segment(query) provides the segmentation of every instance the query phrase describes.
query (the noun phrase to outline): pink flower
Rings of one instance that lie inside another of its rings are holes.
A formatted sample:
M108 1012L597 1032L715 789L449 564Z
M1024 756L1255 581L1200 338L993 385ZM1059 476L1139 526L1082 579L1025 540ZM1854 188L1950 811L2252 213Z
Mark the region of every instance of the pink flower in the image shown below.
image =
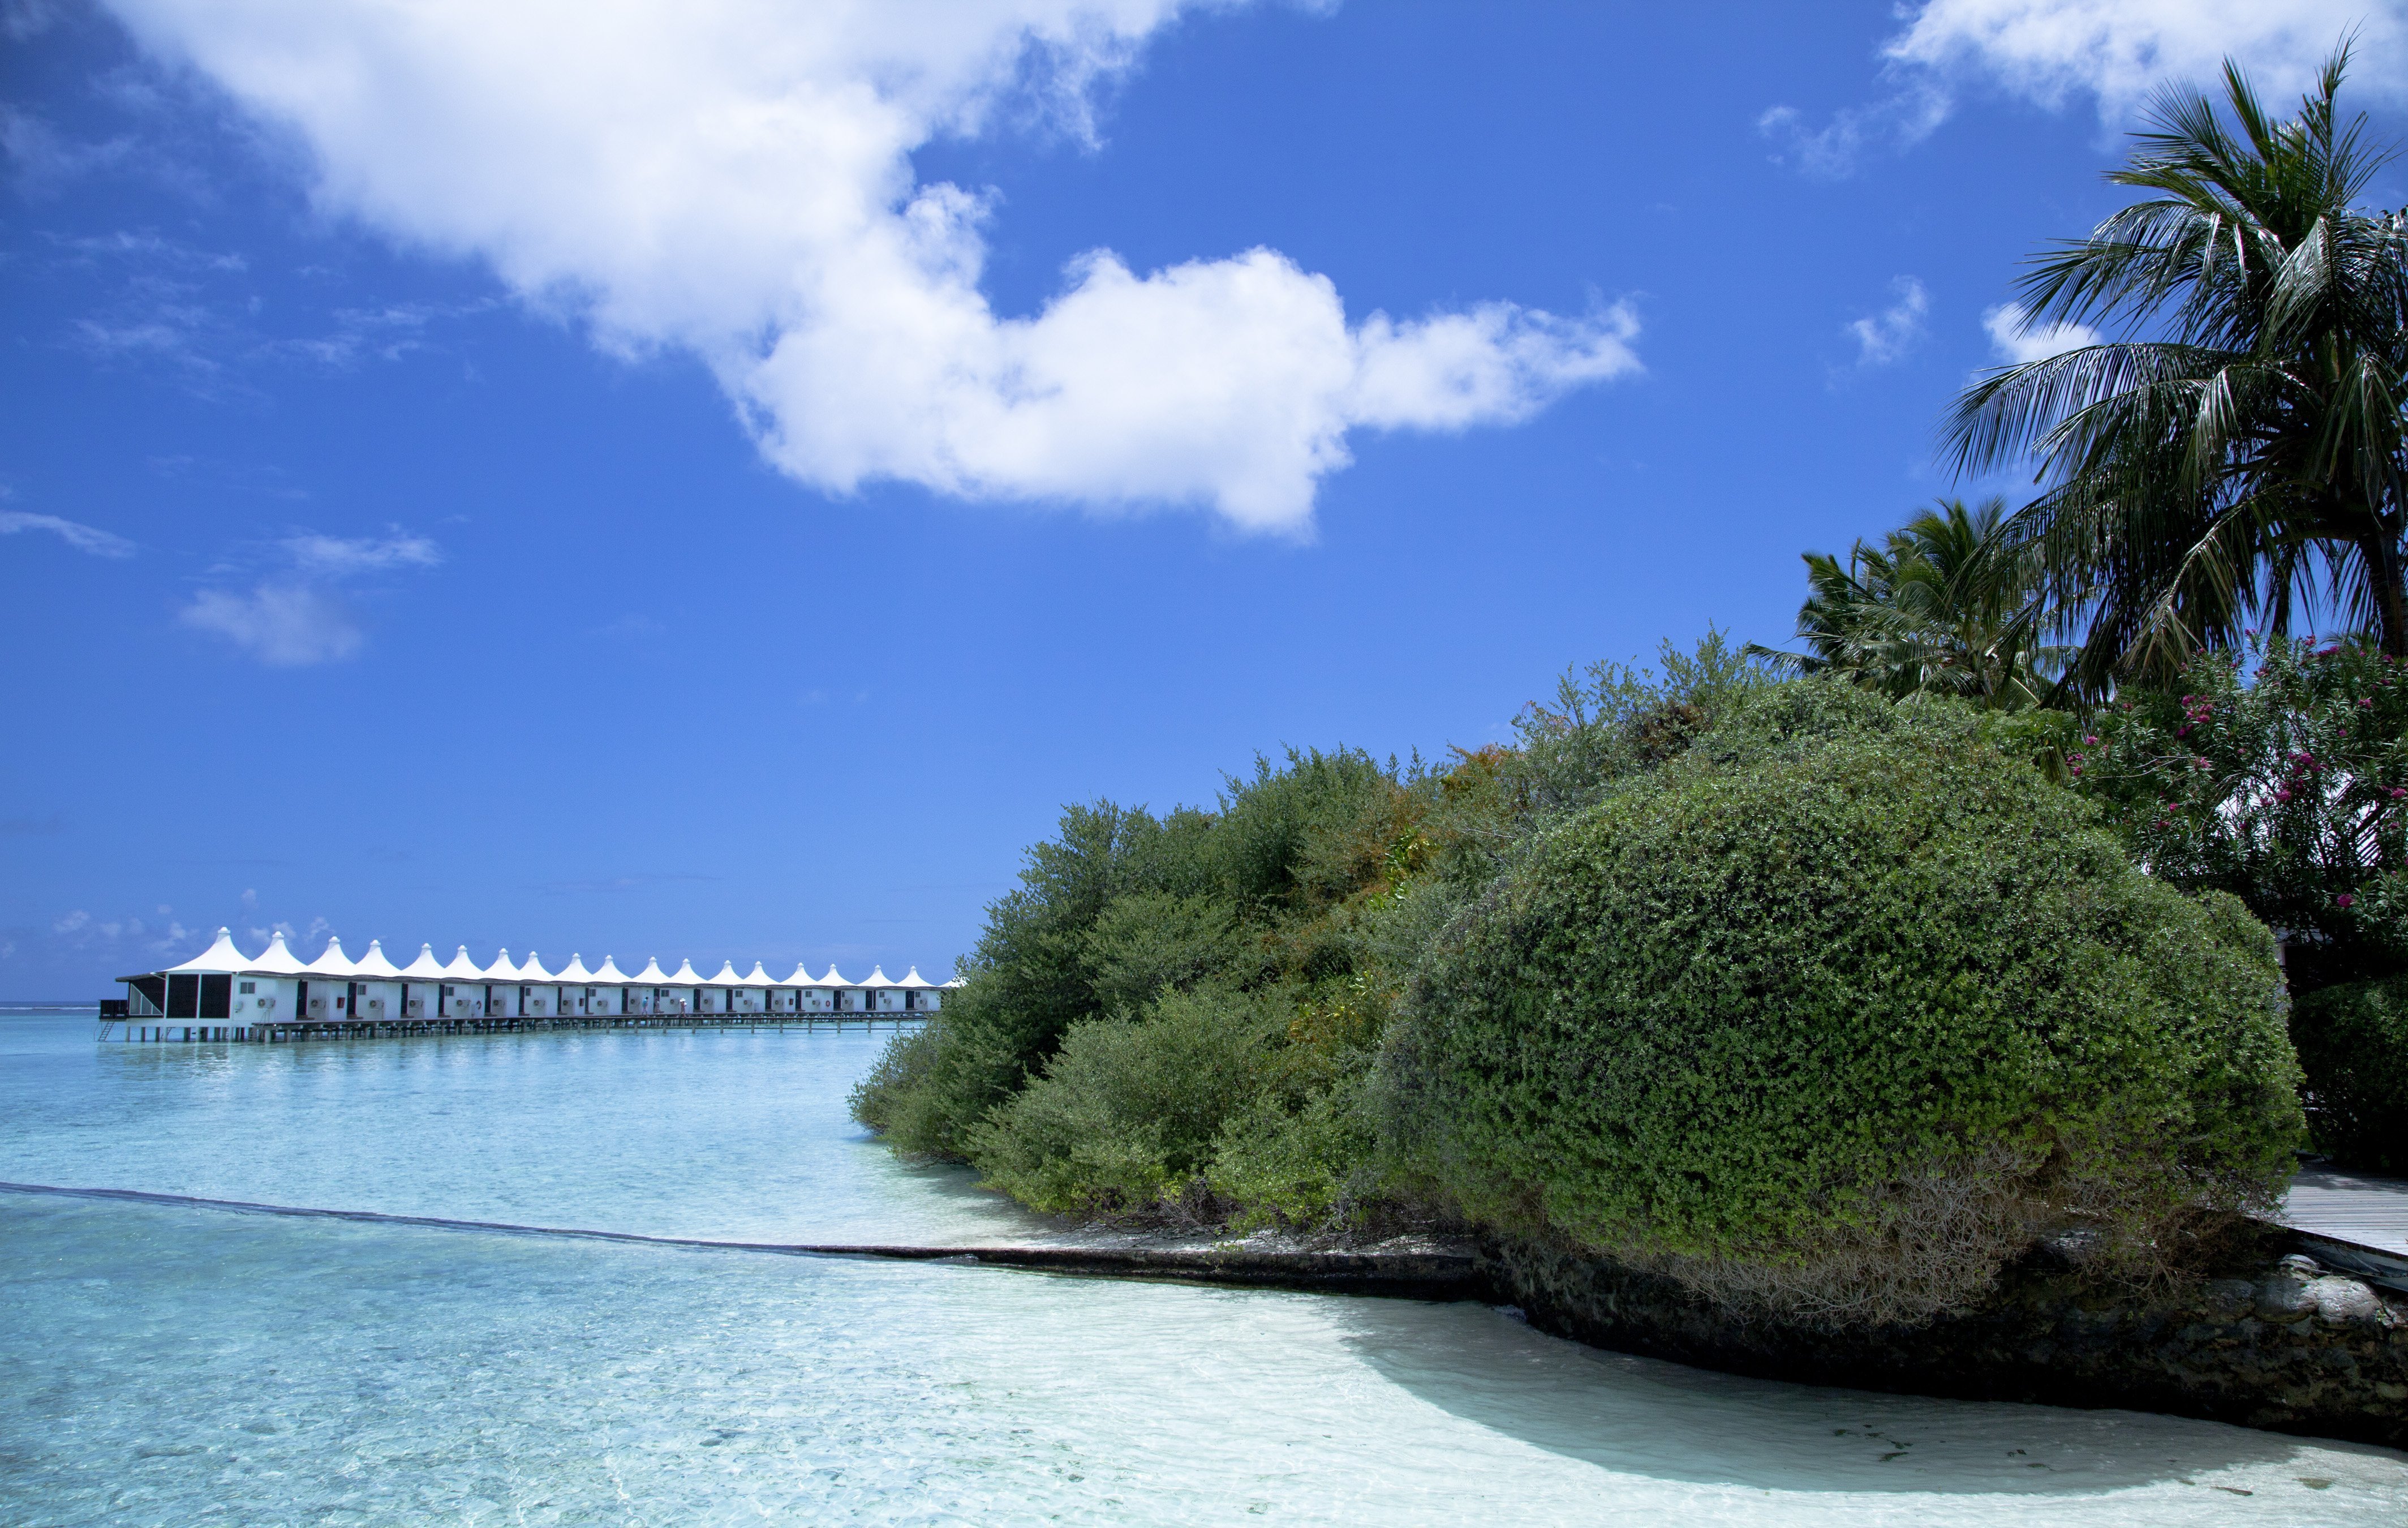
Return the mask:
M2344 909L2351 907L2354 903L2355 899L2352 895L2344 893L2338 895L2335 899L2335 903L2337 907Z
M2275 798L2278 802L2288 802L2292 798L2293 792L2287 787L2278 789Z

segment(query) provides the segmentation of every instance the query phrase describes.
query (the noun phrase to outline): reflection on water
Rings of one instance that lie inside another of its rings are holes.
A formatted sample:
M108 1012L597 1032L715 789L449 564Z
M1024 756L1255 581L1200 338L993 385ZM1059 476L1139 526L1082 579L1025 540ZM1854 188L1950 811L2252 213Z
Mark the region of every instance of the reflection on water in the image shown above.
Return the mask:
M2408 1465L2397 1454L2170 1419L1881 1396L1753 1381L1597 1352L1544 1336L1487 1307L1090 1281L999 1270L773 1256L0 1193L0 1522L1218 1522L1254 1515L1296 1522L2000 1523L2393 1523L2408 1518ZM657 1046L611 1036L366 1046L135 1058L79 1055L0 1021L0 1176L380 1210L714 1236L960 1235L1015 1220L953 1175L901 1171L842 1121L841 1095L875 1050L858 1035L713 1037ZM156 1126L137 1151L111 1134ZM197 1132L216 1149L170 1146Z

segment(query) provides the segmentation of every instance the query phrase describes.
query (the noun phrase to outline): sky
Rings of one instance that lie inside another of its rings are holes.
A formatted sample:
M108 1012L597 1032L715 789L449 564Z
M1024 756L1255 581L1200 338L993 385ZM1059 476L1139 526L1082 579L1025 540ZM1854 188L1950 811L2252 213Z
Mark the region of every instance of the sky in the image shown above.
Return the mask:
M1946 403L1978 371L2085 338L2019 331L2010 303L2022 261L2121 205L2105 183L2155 92L2240 58L2271 94L2294 95L2344 32L2358 38L2351 102L2389 139L2408 124L2408 5L2397 0L1837 0L1812 5L1044 0L0 0L0 619L11 743L0 757L0 1000L92 999L233 929L247 949L283 928L298 948L586 957L948 973L1066 802L1206 803L1261 751L1341 745L1428 757L1500 740L1568 667L1699 640L1784 641L1804 591L1799 555L1880 534L1940 495L2028 492L2027 479L1955 480L1935 440ZM2408 176L2389 170L2372 199L2408 204Z

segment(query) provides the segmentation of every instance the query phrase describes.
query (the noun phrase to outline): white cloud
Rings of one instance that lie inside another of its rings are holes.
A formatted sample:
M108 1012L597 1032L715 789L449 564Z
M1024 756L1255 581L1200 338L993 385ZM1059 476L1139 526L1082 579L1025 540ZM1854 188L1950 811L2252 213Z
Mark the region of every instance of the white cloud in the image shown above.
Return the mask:
M136 549L134 542L116 534L55 515L0 510L0 535L13 535L31 530L46 531L55 535L73 549L94 555L115 558L131 557Z
M1203 0L429 0L405 7L363 0L108 0L150 50L195 65L254 115L290 129L315 156L320 203L425 249L484 259L527 298L583 316L610 349L687 348L709 362L770 460L800 481L835 491L896 479L963 497L1207 505L1247 529L1303 531L1320 478L1346 465L1355 429L1454 429L1521 419L1568 388L1637 370L1634 315L1617 306L1570 320L1498 302L1400 322L1377 313L1350 324L1333 283L1265 249L1139 274L1105 250L1072 262L1059 293L1034 314L998 314L980 289L991 196L914 180L910 154L940 135L975 135L1034 115L1085 135L1090 86L1130 65L1150 36Z
M2025 310L2015 303L2004 303L1984 310L1983 324L2000 359L2010 365L2021 365L2048 358L2100 342L2100 333L2087 324L2061 323L2030 328Z
M247 594L204 589L179 614L184 625L225 638L261 662L275 667L298 667L345 659L357 653L365 635L346 604L331 591L308 585L262 583Z
M2300 94L2344 34L2357 34L2350 88L2363 95L2400 97L2408 76L2408 0L1927 0L1899 8L1906 26L1883 46L1884 75L1896 89L1887 98L1836 112L1828 125L1816 129L1793 107L1775 107L1759 118L1758 129L1786 145L1784 156L1813 174L1846 174L1870 149L1911 147L1934 132L1953 111L1958 94L1969 88L1999 89L2055 110L2075 98L2093 102L2103 125L2128 125L2158 87L2177 79L2210 85L2227 55L2239 59L2267 98L2280 104Z
M356 655L366 639L359 618L337 587L343 581L370 574L439 566L442 549L433 541L394 527L384 537L343 538L303 531L273 542L275 559L284 566L244 593L205 588L177 613L183 625L226 639L261 662L279 667L300 667L345 659Z
M306 533L287 538L280 543L298 569L308 575L337 578L366 572L406 568L430 568L441 563L440 549L430 539L398 532L383 538L348 539Z
M1846 326L1846 331L1859 345L1858 365L1866 367L1886 366L1901 358L1923 338L1929 298L1924 285L1913 276L1900 276L1892 281L1893 303L1882 311L1857 319Z
M2408 8L2396 0L1927 0L1884 50L1888 60L1935 73L1970 72L2045 106L2056 107L2071 94L2094 97L2103 121L2123 122L2168 79L2208 80L2229 54L2243 61L2270 99L2298 94L2345 33L2359 36L2352 80L2367 94L2398 95L2408 55Z
M1949 96L1926 80L1877 103L1842 109L1823 128L1810 128L1803 114L1791 107L1775 107L1763 113L1756 123L1760 132L1783 142L1786 150L1775 159L1793 163L1810 174L1834 178L1850 174L1866 150L1882 144L1910 145L1930 135L1945 119L1954 106Z

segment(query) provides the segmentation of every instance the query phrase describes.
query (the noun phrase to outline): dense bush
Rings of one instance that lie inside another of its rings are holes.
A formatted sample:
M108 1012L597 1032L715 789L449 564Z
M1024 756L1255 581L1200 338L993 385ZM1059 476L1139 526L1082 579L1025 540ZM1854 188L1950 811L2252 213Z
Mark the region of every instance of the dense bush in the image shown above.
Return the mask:
M1202 1177L1224 1123L1256 1099L1269 1046L1286 1024L1275 1002L1219 989L1168 992L1141 1016L1092 1019L1071 1028L1047 1069L971 1132L969 1152L991 1185L1033 1206L1055 1212L1108 1213L1157 1207Z
M1951 702L1885 700L1819 681L1745 696L1683 756L1546 832L1424 962L1390 1051L1395 1130L1432 1180L1481 1220L1555 1235L1656 1266L1721 1299L1846 1319L1912 1318L1970 1300L2048 1222L2084 1220L2118 1257L2145 1261L2188 1210L2264 1205L2282 1185L2300 1125L2272 938L2229 898L2194 901L2139 873L2082 801L1985 738L1981 722Z
M2383 1173L2408 1174L2408 977L2331 986L2299 1000L2290 1024L2305 1080L2309 1119L2315 1144L2344 1165Z
M1295 751L1228 780L1216 812L1150 813L1102 802L1066 811L1058 836L1032 849L1018 888L991 907L985 935L941 1014L923 1030L897 1039L853 1096L854 1114L906 1153L970 1161L991 1184L1035 1206L1090 1214L1212 1211L1254 1218L1325 1219L1360 1185L1360 1075L1369 1070L1395 982L1365 983L1363 969L1412 945L1384 931L1401 921L1424 929L1439 921L1409 892L1432 846L1422 826L1439 792L1434 779L1354 751Z

